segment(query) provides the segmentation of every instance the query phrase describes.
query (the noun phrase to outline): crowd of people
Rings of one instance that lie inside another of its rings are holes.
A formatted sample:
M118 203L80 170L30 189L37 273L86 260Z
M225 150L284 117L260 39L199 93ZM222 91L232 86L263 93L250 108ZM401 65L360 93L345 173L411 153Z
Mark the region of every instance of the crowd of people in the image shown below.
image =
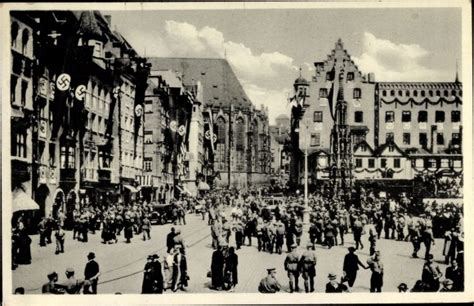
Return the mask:
M421 215L415 215L407 210L404 199L388 199L369 193L365 194L357 207L317 194L309 196L307 212L302 197L294 196L276 198L263 196L256 192L242 192L220 191L211 192L204 196L183 198L172 202L169 218L176 225L185 225L187 212L200 213L209 226L211 235L213 251L208 275L211 289L233 291L238 283L238 250L256 245L258 251L279 254L287 253L284 265L289 281L289 292L300 291L299 278L303 279L305 292L314 292L314 280L317 268L316 245L329 249L347 244L344 238L349 234L353 236L354 246L350 246L344 260L342 276L338 279L336 273L329 273L325 292L351 292L360 266L371 271L370 292L381 292L383 287L384 267L382 255L376 243L381 239L392 239L411 243L413 247L412 257L417 258L423 245L425 262L420 278L410 291L464 291L463 218L462 207L446 205L442 207L430 206ZM87 243L89 234L100 232L102 244L116 243L122 235L125 242L130 243L134 237L141 236L143 240L151 240L151 226L154 210L151 204L134 202L127 205L121 204L102 206L91 205L73 210L72 239ZM172 227L166 238L166 254L162 260L157 254L149 255L143 272L142 293L162 293L166 290L185 290L189 280L186 256L186 245L178 227ZM39 232L39 245L43 247L52 243L53 232L56 239L56 254L64 253L65 240L64 217L60 212L56 218L43 218L38 226ZM14 265L31 263L30 238L22 228L21 216L13 228L13 240L12 256ZM444 275L433 260L432 247L436 238L435 232L444 236L443 256L449 266ZM270 268L267 275L258 286L259 292L277 292L282 288L275 277L277 268ZM97 280L88 274L82 283L87 290L83 293L97 293ZM362 262L355 253L368 243L370 256L366 262ZM57 273L49 275L49 288L56 288ZM58 284L57 292L78 293ZM295 251L301 244L307 248L302 255L298 255ZM74 271L66 271L67 279L74 278ZM57 293L55 289L45 292ZM408 285L404 284L400 291Z

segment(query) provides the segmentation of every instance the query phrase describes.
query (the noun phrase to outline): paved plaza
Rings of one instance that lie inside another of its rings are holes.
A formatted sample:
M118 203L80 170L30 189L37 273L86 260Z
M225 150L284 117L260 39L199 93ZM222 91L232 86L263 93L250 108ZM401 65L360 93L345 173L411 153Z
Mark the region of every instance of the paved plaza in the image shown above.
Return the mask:
M143 241L141 236L135 236L130 244L125 244L122 233L117 244L103 244L100 240L100 231L94 235L90 234L88 244L72 240L72 232L67 232L64 254L54 255L55 247L54 242L46 247L39 247L39 235L32 236L32 264L18 267L13 273L13 288L24 287L28 294L40 294L42 284L46 283L48 271L57 271L61 283L65 278L64 272L69 267L75 269L77 278L83 278L84 267L87 261L87 254L91 251L96 253L96 260L100 265L101 274L98 290L99 294L109 294L118 292L132 294L140 294L143 277L143 268L148 254L159 253L161 260L165 254L166 236L173 224L166 225L154 225L152 229L151 240ZM210 268L212 251L210 229L206 221L202 221L200 215L187 215L187 225L179 226L185 241L190 281L186 292L195 293L217 293L209 288L210 278L205 277ZM396 292L398 284L405 281L411 289L416 280L420 279L424 260L411 258L411 243L382 239L377 242L377 247L381 252L385 270L383 292ZM258 283L266 274L266 268L273 267L277 268L277 277L282 285L283 292L288 292L288 281L283 266L286 253L281 255L258 252L256 237L251 247L245 246L237 252L239 258L238 273L239 283L233 292L250 293L257 292ZM349 246L354 245L351 233L345 236L346 244L328 249L318 245L316 249L317 259L317 272L315 290L320 293L324 291L328 273L332 272L341 277L343 260ZM353 290L355 292L369 292L371 270L360 269ZM437 239L436 244L431 250L443 273L447 267L442 262L442 239ZM364 264L369 257L369 245L366 234L362 240L365 248L356 252ZM303 281L300 276L300 287L304 293ZM235 245L233 234L229 245ZM306 242L297 250L301 253ZM418 255L424 255L423 246ZM164 294L179 294L168 291Z

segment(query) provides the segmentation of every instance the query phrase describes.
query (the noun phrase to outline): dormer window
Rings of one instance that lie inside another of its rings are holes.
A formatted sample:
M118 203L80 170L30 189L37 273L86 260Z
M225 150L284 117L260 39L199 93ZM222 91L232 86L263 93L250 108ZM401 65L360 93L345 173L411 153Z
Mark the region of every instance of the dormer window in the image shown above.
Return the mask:
M349 72L347 75L347 80L349 81L353 81L354 79L354 73L353 72Z

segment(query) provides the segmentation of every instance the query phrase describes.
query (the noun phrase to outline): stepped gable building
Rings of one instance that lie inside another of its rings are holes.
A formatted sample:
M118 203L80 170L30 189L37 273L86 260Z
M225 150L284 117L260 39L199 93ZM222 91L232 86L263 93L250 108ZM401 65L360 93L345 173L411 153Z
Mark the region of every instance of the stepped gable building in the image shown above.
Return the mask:
M462 173L462 85L457 76L453 82L376 82L374 74L370 73L366 75L361 72L343 45L342 40L337 40L335 47L324 61L315 63L315 73L308 82L302 76L295 81L295 95L293 99L292 126L291 132L293 144L297 145L299 149L292 152L291 183L296 184L303 184L303 151L306 145L309 157L309 183L313 185L341 179L342 175L350 186L355 180L380 179L410 180L420 173L455 175ZM341 150L345 151L343 165L350 169L350 173L342 174L334 169L341 167ZM299 94L304 88L304 95Z
M148 58L154 69L176 71L182 74L184 85L190 85L200 81L202 85L202 102L205 133L205 156L206 161L204 165L205 176L215 178L211 181L215 186L226 187L245 188L267 183L271 163L267 110L263 108L257 109L251 102L226 59L192 58Z

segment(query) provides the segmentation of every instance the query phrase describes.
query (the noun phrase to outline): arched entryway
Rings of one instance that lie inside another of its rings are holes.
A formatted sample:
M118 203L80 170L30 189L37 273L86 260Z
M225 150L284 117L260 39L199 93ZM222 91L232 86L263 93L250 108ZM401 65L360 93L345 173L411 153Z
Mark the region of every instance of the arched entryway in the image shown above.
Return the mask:
M46 216L46 200L50 194L50 190L46 184L41 184L37 189L35 193L35 202L39 205L39 209L36 214L37 219L41 219L41 218Z

